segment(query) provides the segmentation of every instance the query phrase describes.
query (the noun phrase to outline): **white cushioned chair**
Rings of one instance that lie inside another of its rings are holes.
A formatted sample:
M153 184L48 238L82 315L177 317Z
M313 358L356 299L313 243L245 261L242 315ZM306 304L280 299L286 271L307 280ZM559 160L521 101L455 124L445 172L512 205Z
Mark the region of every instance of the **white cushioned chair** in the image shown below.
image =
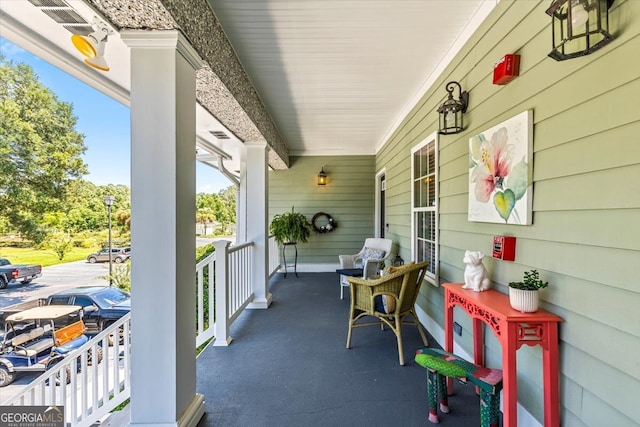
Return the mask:
M383 262L390 256L392 248L393 240L382 238L367 238L362 249L357 254L349 255L339 255L341 269L362 269L362 278L366 278L374 276L378 273L379 265ZM344 287L350 286L346 275L340 275L340 298L343 299Z

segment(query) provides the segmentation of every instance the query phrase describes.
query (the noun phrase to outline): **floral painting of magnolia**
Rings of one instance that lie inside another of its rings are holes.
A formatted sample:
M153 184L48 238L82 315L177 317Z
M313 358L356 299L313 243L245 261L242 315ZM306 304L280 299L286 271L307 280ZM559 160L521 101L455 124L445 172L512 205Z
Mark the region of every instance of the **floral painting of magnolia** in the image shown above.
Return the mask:
M487 222L507 224L528 225L532 224L532 187L531 183L532 169L533 111L528 110L469 139L469 196L468 217L469 221Z

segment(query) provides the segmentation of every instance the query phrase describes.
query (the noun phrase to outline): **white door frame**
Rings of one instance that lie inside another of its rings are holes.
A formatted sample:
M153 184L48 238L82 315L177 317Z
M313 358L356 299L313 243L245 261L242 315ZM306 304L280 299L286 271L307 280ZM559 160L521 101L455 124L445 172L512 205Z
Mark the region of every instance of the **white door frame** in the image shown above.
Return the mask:
M380 196L381 189L380 186L380 180L381 176L385 175L385 186L386 184L386 167L378 171L375 176L375 230L374 237L380 237L380 230L382 225L381 222L382 220L380 216L381 201ZM385 208L385 217L386 215L386 206ZM386 202L386 195L385 200Z

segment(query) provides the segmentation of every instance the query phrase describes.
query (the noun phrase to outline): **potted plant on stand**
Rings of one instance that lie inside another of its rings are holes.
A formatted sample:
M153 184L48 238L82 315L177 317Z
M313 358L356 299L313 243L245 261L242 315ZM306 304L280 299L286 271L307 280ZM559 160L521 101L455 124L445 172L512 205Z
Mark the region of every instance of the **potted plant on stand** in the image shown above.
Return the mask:
M275 215L270 224L270 231L274 236L275 240L281 245L291 244L295 244L298 242L306 242L311 233L311 224L309 221L303 214L294 212L294 207L292 206L291 212Z
M548 282L543 281L539 278L539 274L537 270L525 271L523 281L509 283L509 297L511 306L516 310L523 312L533 312L537 311L539 304L539 295L538 290L548 287Z

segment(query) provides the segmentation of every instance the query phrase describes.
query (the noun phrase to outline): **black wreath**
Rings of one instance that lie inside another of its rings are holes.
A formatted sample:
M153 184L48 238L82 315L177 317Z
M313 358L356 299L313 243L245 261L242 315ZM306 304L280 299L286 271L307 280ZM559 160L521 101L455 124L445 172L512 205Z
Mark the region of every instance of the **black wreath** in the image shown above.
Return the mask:
M330 232L337 228L338 226L337 222L328 214L323 212L319 212L314 215L312 219L312 225L315 231L319 233L325 233ZM323 225L319 227L316 223L321 216L325 218L327 222Z

